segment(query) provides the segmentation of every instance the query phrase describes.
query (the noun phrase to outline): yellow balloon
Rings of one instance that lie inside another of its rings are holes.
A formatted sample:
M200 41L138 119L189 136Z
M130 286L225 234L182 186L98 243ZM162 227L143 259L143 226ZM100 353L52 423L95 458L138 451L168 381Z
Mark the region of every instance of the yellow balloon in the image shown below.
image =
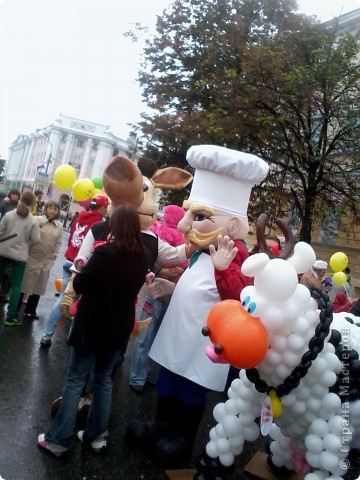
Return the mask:
M98 188L95 188L94 195L95 196L101 194L102 194L102 190Z
M330 261L330 265L333 271L336 272L341 272L347 267L348 263L348 258L345 253L341 252L336 252L331 256Z
M95 187L92 181L88 178L81 178L74 183L72 190L72 197L77 201L82 201L90 199L94 196L95 188Z
M338 285L343 285L347 280L346 274L343 272L335 272L333 275L333 281Z
M56 185L60 190L64 190L68 189L72 187L76 180L76 172L74 168L70 165L66 164L60 166L55 170L54 175L54 181Z

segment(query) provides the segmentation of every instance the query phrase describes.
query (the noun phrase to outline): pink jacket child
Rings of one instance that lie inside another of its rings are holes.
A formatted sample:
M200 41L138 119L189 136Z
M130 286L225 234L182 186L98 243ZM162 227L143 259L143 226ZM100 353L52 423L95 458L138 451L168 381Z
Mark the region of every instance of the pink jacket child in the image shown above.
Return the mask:
M182 233L176 227L185 214L184 209L176 205L169 205L164 208L164 223L160 223L152 225L149 230L156 234L160 239L175 247L187 243ZM174 274L177 270L178 275L170 279L176 283L180 277L181 273L181 270L185 270L189 264L189 260L186 263L182 264L178 267L170 267L170 268L174 269ZM158 268L157 273L164 267L168 267L170 266L163 264L157 264Z

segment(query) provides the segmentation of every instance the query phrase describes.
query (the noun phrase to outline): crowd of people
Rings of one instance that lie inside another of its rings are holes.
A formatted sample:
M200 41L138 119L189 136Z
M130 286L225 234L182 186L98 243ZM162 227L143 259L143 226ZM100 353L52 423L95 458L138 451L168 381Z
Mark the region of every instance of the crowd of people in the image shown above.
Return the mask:
M163 220L144 225L136 208L127 202L111 209L108 196L101 194L94 196L88 209L79 213L72 221L63 266L62 289L48 316L40 343L41 348L50 348L59 321L63 315L71 319L68 340L71 354L59 408L49 428L38 436L38 445L59 458L69 449L74 431L79 404L89 382L91 391L86 427L77 434L80 441L97 452L107 447L113 372L116 365L121 365L134 329L135 318L147 325L133 337L129 381L129 386L136 394L143 394L150 377L152 362L159 364L157 416L154 421L135 420L129 423L128 437L136 443L152 442L154 459L160 464L177 468L186 464L204 411L208 390L224 391L229 372L229 365L211 363L203 352L207 340L201 334L201 324L205 322L204 313L222 299L239 299L240 291L252 281L241 272L241 266L248 256L259 252L258 244L248 248L245 241L248 231L246 198L238 204L232 193L248 174L240 166L235 169L215 163L222 179L231 182L209 192L200 187L201 174L206 170L206 180L218 187L219 178L208 176L214 165L205 165L195 149L188 157L196 173L187 209L172 204L165 207ZM13 188L0 204L0 279L2 283L1 295L10 294L4 327L18 327L24 319L38 320L37 306L48 285L50 271L57 257L63 236L60 205L54 200L43 202L41 191L21 193ZM350 269L342 289L329 281L326 261L316 260L311 269L299 278L300 283L310 288L314 286L332 295L334 311L358 312L359 304L352 298ZM253 168L256 174L246 180L249 188L268 174L266 164L256 157ZM268 234L265 243L274 256L280 255L284 247L284 238ZM26 302L22 320L18 317L21 302ZM6 292L6 275L9 286Z

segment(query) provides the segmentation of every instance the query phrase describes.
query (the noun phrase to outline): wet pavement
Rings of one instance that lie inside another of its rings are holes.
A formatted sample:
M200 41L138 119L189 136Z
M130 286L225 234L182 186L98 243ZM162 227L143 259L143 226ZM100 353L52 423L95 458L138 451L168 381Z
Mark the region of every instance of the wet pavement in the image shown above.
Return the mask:
M54 280L62 275L63 254L67 243L68 233L64 232L63 243L57 260L52 270L46 295L41 297L37 312L41 319L32 321L25 318L20 327L3 328L3 318L7 307L0 304L0 478L7 480L115 480L123 479L134 480L162 480L168 478L164 470L155 466L146 454L126 444L125 437L126 425L131 418L148 419L154 418L156 399L156 388L149 385L143 395L138 395L128 388L128 378L131 343L124 364L117 370L114 379L113 404L109 427L110 436L107 450L97 455L81 447L80 442L74 438L70 452L65 457L55 458L37 448L37 435L45 431L51 421L50 410L51 403L61 392L65 376L68 356L68 348L65 341L69 326L65 319L61 321L52 345L50 349L38 348L47 317L55 300L55 292ZM192 463L188 466L193 469L193 461L206 445L209 430L215 423L211 414L213 406L225 397L220 394L211 393L209 397L206 413L199 430L194 449ZM259 449L263 450L264 441L260 440L253 444L247 445L242 454L236 461L236 467L230 480L249 478L243 472L243 468Z

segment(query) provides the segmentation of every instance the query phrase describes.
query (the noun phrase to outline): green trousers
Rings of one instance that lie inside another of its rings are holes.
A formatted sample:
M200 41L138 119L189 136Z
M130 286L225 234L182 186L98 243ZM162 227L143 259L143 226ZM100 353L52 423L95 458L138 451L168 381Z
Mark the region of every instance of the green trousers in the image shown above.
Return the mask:
M17 317L18 310L20 297L21 293L21 287L26 265L26 261L20 261L12 259L2 256L0 256L0 284L4 276L6 268L10 265L12 270L11 275L10 290L11 288L7 314L7 319L12 319Z

